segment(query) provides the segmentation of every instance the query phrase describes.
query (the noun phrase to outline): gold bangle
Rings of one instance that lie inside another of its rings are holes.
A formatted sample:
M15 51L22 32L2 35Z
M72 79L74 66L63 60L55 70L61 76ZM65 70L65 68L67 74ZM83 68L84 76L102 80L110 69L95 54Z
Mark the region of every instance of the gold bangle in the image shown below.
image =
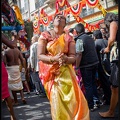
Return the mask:
M66 63L68 62L68 57L66 56L65 64Z
M53 63L55 61L51 59L51 58L49 59L50 63Z

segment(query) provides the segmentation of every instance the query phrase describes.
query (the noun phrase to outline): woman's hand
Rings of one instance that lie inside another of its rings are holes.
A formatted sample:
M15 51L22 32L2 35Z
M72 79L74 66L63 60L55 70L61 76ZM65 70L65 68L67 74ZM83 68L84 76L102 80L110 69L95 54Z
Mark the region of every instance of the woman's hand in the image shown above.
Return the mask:
M104 53L109 53L110 51L110 50L107 46L104 50Z
M65 65L68 60L68 59L67 55L63 54L61 54L59 60L59 64L60 66Z
M60 66L65 65L65 63L66 63L68 59L67 54L66 56L63 52L62 54L60 53L55 56L50 58L50 61L53 63L57 63L55 62L59 63Z
M61 53L58 53L57 55L53 57L53 61L55 62L59 62L59 60L61 57Z

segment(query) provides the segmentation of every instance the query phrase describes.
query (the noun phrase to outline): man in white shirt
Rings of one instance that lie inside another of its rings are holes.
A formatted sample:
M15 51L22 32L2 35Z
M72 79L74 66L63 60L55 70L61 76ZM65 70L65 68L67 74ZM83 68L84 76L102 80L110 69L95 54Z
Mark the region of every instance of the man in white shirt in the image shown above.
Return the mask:
M32 42L31 40L32 44L30 48L30 62L32 74L31 72L31 78L35 86L35 91L37 95L40 94L45 95L44 87L43 86L39 77L38 71L39 73L38 63L37 52L37 48L38 40L39 36L35 35L37 36L33 36L32 38Z

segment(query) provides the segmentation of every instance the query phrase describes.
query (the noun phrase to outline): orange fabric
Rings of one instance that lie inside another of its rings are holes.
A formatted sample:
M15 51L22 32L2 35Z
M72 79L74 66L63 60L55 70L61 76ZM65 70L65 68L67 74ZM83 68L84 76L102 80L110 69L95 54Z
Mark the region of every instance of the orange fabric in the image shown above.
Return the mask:
M39 63L39 69L40 67L39 74L41 79L43 83L47 95L49 100L50 100L51 110L52 119L55 120L65 120L63 119L70 120L89 120L89 111L88 107L87 102L78 84L76 79L76 75L72 65L69 65L67 64L63 66L59 67L59 64L54 64L52 65L46 64L41 61ZM67 54L68 50L69 44L73 39L68 35L62 34L59 38L52 40L51 36L47 33L45 32L41 34L44 39L47 39L48 43L47 46L48 54L46 55L50 55L53 56L59 53L59 52Z
M24 24L24 21L23 21L21 13L19 8L16 4L15 6L14 4L13 9L16 15L17 20L21 23L19 24Z

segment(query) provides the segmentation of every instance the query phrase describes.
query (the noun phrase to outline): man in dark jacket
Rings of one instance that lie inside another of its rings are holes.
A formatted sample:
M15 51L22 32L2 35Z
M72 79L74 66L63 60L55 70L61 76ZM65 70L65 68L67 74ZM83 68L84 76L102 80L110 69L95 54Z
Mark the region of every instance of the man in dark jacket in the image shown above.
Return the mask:
M95 44L93 38L88 35L85 33L85 29L83 24L80 23L75 26L75 30L77 34L78 37L76 39L76 66L75 70L76 68L76 72L77 74L77 70L80 69L82 75L83 83L85 87L86 93L85 95L88 103L88 105L91 111L95 110L94 109L94 102L93 97L96 97L98 100L99 101L97 90L96 82L95 81L95 77L99 61L98 58L97 53L95 48Z

